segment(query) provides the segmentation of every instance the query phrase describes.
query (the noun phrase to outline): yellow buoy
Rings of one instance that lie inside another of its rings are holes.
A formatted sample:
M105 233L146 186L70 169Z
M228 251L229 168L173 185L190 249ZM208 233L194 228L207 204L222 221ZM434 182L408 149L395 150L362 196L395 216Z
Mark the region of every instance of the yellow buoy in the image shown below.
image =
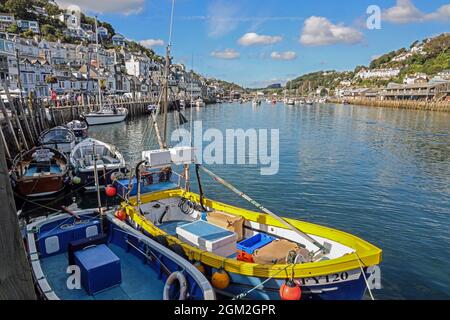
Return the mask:
M212 279L212 284L215 288L220 289L225 289L229 286L230 282L230 277L226 271L222 268L219 269L213 274Z

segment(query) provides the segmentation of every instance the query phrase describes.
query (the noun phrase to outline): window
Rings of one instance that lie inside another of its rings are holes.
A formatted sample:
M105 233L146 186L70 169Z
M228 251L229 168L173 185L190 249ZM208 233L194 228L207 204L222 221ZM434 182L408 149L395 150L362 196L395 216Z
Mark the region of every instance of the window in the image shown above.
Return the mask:
M65 84L64 81L59 81L59 86L62 90L63 89L65 88Z

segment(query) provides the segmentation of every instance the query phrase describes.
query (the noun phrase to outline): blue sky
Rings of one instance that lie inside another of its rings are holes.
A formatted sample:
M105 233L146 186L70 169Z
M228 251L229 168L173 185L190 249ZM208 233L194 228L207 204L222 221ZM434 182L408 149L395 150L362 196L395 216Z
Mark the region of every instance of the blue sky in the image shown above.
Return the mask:
M265 86L270 83L282 82L304 73L320 70L351 70L357 65L369 63L375 56L410 45L413 41L450 31L450 2L441 0L391 0L379 1L369 0L323 1L295 0L176 0L174 16L173 45L172 51L176 62L183 62L190 69L193 57L195 69L204 75L217 77L249 87ZM150 46L157 52L163 54L164 48L160 43L168 41L171 0L57 0L61 5L76 4L89 13L97 13L100 19L111 23L117 31L129 38ZM374 4L381 8L381 29L369 30L366 25L368 7Z

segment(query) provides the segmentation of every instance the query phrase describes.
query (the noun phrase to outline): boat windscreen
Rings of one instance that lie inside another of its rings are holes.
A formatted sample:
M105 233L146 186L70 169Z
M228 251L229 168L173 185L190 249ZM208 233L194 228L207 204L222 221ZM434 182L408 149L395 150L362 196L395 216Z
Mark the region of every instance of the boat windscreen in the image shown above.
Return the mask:
M48 132L42 137L42 141L43 143L62 142L69 142L73 141L73 135L69 130L63 129L55 129L57 130L52 130Z

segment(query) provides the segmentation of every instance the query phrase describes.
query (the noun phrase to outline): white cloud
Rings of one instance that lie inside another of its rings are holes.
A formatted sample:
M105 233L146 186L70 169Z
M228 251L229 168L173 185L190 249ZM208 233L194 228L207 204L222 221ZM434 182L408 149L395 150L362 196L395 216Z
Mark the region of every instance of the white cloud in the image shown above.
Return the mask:
M386 21L399 24L403 24L416 22L435 21L450 21L450 4L443 5L434 12L429 13L425 13L421 11L413 4L411 0L397 0L396 5L384 11L382 16Z
M143 9L145 0L55 0L61 7L65 8L71 5L78 5L82 10L86 12L105 13L122 13L126 15L135 14L140 13Z
M311 16L304 22L304 26L302 34L300 38L300 42L305 45L312 46L317 46L341 43L350 44L354 44L362 41L363 37L362 33L356 29L339 24L332 24L327 18L323 17Z
M227 60L237 59L240 57L240 53L233 49L226 49L223 51L215 51L211 52L211 56L216 58L223 59L229 59Z
M221 1L217 1L208 6L208 15L206 18L208 33L209 36L213 38L217 38L227 34L235 29L238 25L240 21L233 19L238 13L238 6L233 6L226 2Z
M140 44L148 48L152 48L156 46L162 46L164 45L164 41L160 39L147 39L139 41Z
M426 15L425 19L428 20L433 20L450 21L450 4L448 4L440 7L437 11Z
M294 51L278 52L275 51L271 53L271 58L275 60L293 60L297 58L297 55Z
M257 33L251 32L243 35L238 41L239 44L243 46L260 45L264 45L273 44L281 41L283 37L279 36L259 35Z

